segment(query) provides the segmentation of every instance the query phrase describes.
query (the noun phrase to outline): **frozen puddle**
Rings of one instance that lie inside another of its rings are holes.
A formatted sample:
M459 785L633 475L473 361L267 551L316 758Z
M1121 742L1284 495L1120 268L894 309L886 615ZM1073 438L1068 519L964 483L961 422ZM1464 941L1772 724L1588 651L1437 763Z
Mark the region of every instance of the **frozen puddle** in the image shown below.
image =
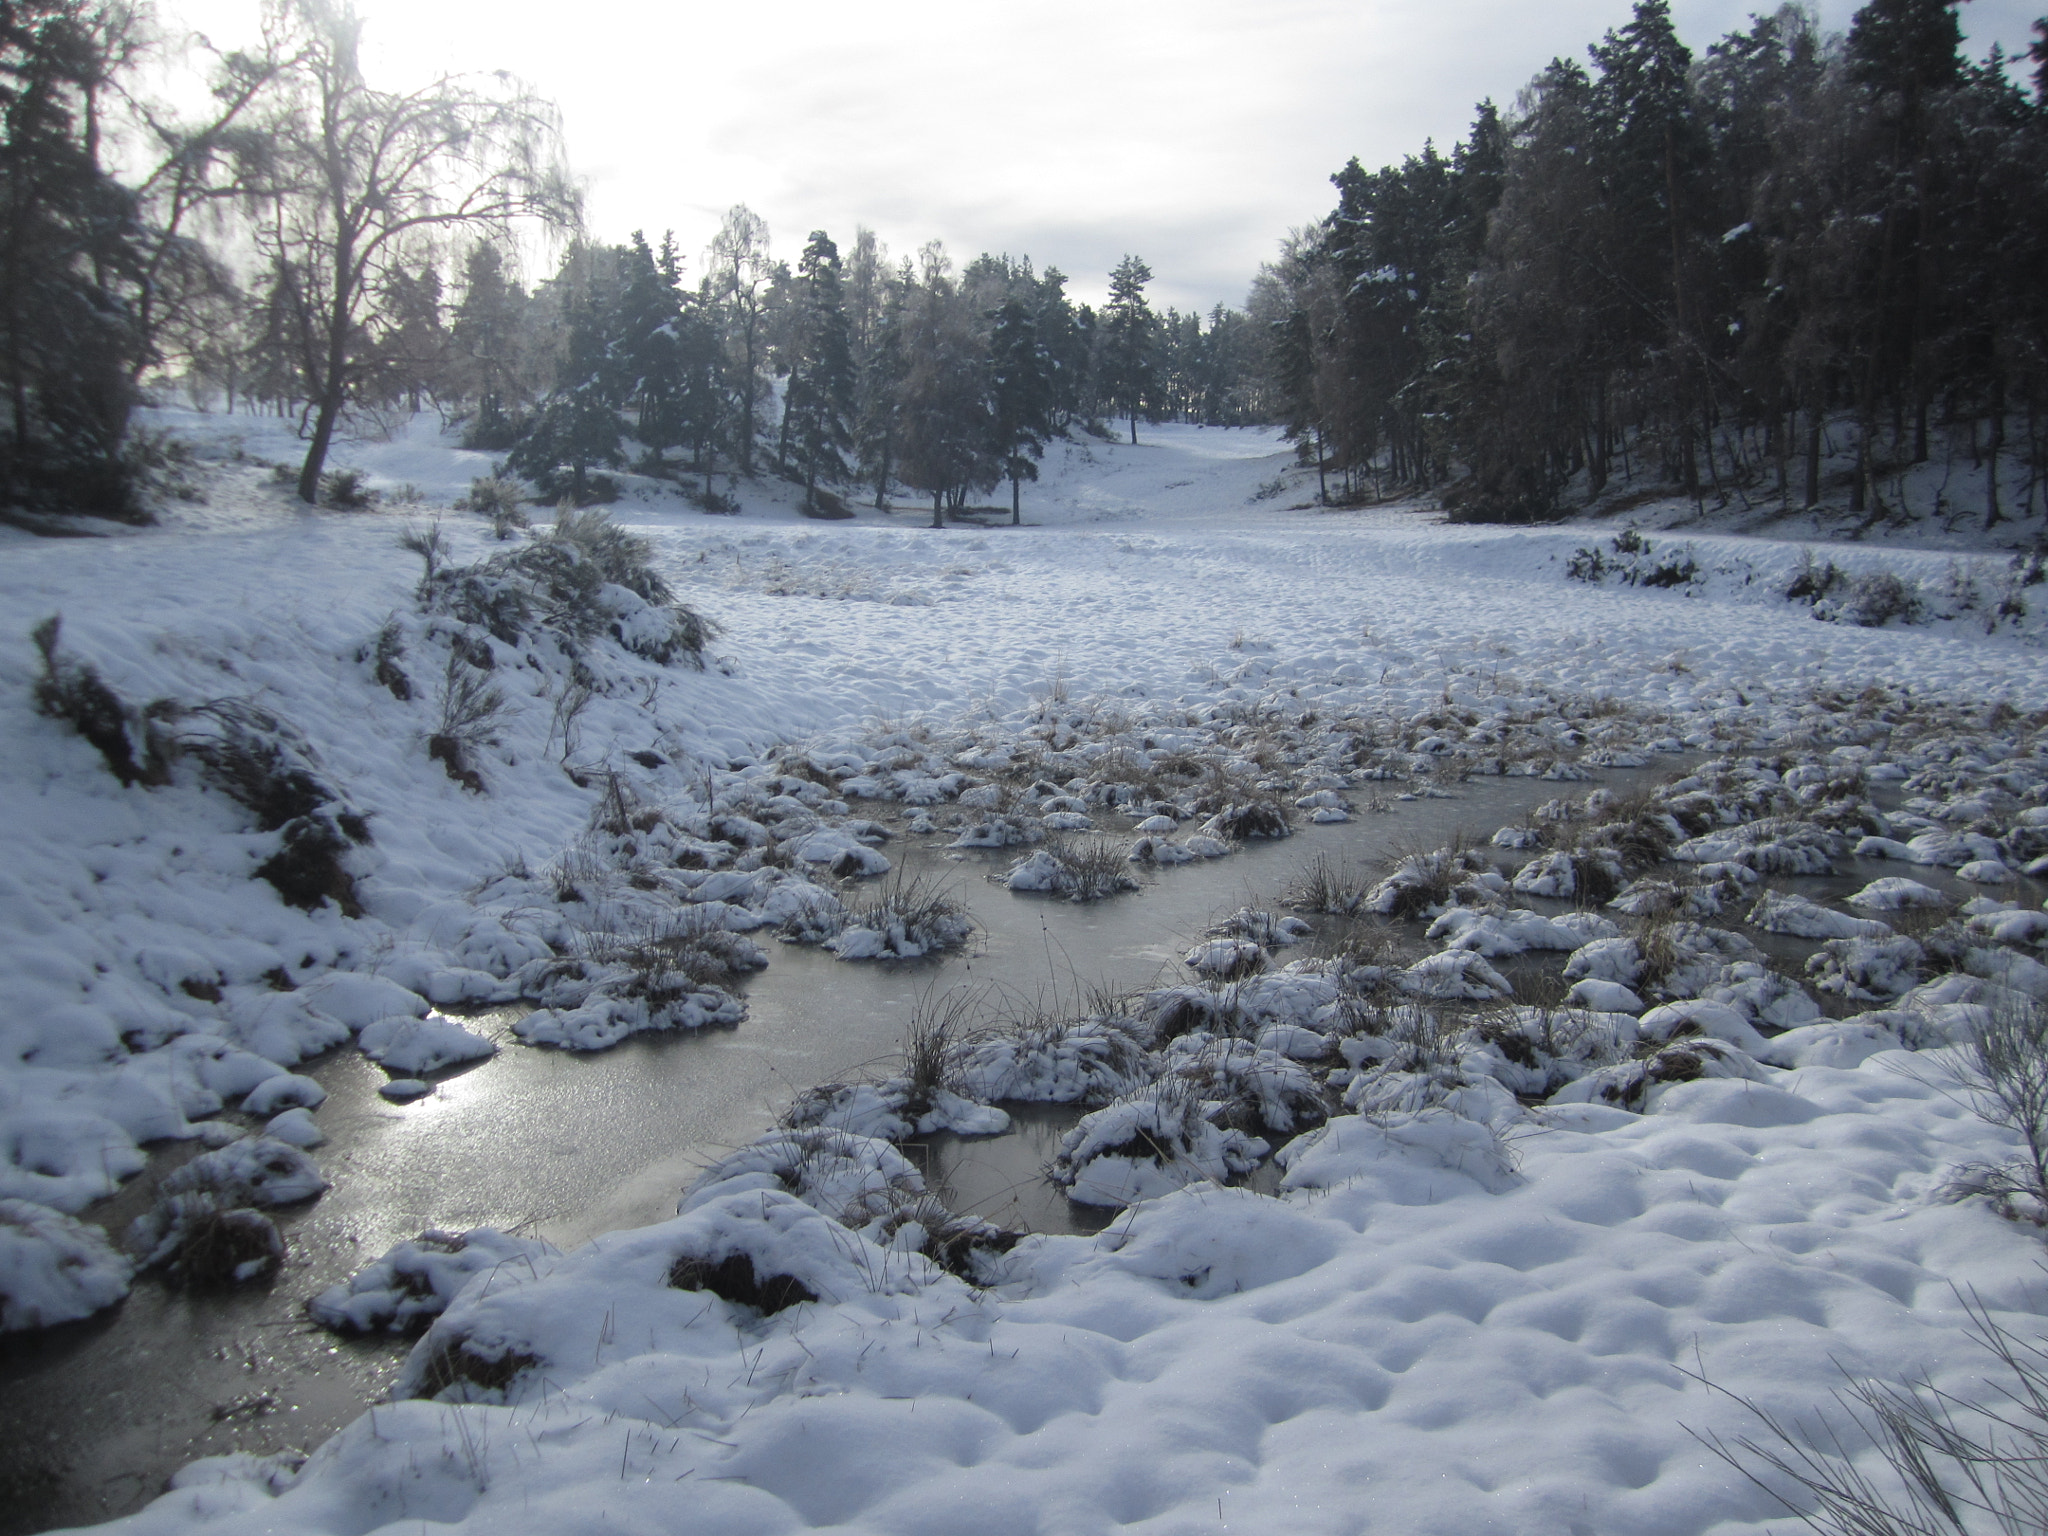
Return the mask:
M1319 855L1377 869L1391 842L1435 847L1462 830L1478 840L1560 792L1561 786L1528 779L1479 779L1449 798L1394 802L1392 809L1146 877L1143 891L1089 904L1013 894L988 880L1015 857L891 844L903 873L947 879L982 927L968 949L932 963L848 964L812 947L771 945L771 966L747 984L748 1021L687 1035L640 1035L597 1055L516 1047L505 1010L470 1022L505 1046L495 1058L439 1077L432 1096L395 1106L377 1093L386 1073L350 1048L307 1070L330 1092L317 1121L327 1140L316 1154L334 1188L312 1205L281 1212L291 1256L275 1284L236 1292L188 1292L142 1283L124 1305L98 1320L0 1341L0 1536L111 1518L149 1502L173 1471L201 1455L311 1447L353 1419L387 1387L408 1346L404 1340L341 1340L305 1319L304 1301L422 1229L497 1226L571 1247L601 1232L668 1220L682 1188L717 1154L758 1136L801 1088L882 1067L899 1053L906 1024L922 996L963 987L1023 1005L1074 998L1091 985L1125 991L1185 977L1179 958L1216 916L1251 901L1272 902L1302 865ZM1080 1108L1012 1105L1013 1134L980 1141L939 1135L908 1149L952 1208L1039 1231L1097 1231L1120 1212L1074 1205L1038 1174ZM86 1214L117 1234L151 1202L156 1183L198 1147L160 1151L119 1196ZM1619 791L1668 776L1676 763L1601 777Z

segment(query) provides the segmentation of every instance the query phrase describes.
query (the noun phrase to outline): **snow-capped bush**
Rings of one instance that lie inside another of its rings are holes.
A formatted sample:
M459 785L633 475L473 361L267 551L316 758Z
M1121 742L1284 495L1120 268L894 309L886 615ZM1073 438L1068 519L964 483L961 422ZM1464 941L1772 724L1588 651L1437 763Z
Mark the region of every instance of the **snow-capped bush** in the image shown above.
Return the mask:
M985 1102L1014 1101L1101 1104L1137 1089L1156 1075L1156 1068L1127 1020L1100 1016L1070 1020L1029 1021L961 1043L951 1070L960 1091Z
M347 1333L377 1332L410 1333L426 1329L475 1276L505 1264L527 1262L555 1252L549 1244L484 1227L460 1233L431 1229L400 1243L344 1281L331 1286L307 1302L307 1314L324 1327Z
M925 1193L922 1173L887 1140L826 1125L774 1130L712 1163L684 1192L677 1214L685 1214L710 1201L752 1190L777 1190L794 1196L835 1220L857 1228L889 1212L905 1200Z
M579 512L564 508L554 526L527 542L467 566L444 566L430 559L421 589L423 608L484 630L504 645L519 646L537 631L547 632L574 656L601 634L659 665L681 660L701 668L703 647L713 630L704 618L675 600L673 590L652 564L652 549L646 540L618 526L601 509Z
M1140 1089L1084 1117L1064 1138L1048 1174L1077 1203L1119 1207L1172 1192L1193 1183L1220 1182L1253 1169L1269 1150L1266 1143L1241 1131L1222 1129L1210 1118L1223 1107L1180 1078L1166 1078Z
M132 1264L109 1244L102 1230L29 1200L0 1199L0 1333L47 1327L84 1318L118 1302L129 1293Z
M1106 838L1075 840L1060 839L1022 859L1004 876L1004 882L1012 891L1060 894L1075 902L1097 900L1140 887L1127 868L1129 857L1120 845Z
M843 929L825 943L841 960L914 959L960 947L974 933L975 922L948 889L917 876L888 886L846 913Z

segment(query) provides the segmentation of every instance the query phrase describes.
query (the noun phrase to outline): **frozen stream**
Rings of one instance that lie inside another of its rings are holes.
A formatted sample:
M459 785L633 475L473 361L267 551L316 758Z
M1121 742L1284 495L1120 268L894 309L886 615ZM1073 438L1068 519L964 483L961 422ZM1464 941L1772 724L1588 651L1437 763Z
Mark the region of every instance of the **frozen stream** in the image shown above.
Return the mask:
M375 1401L407 1347L403 1340L342 1341L304 1320L304 1299L426 1227L516 1226L562 1245L671 1216L680 1190L710 1156L757 1135L800 1087L849 1076L892 1057L921 995L967 985L1027 1003L1077 998L1090 985L1125 990L1180 976L1179 956L1213 919L1249 901L1273 901L1296 870L1318 854L1377 868L1390 842L1436 846L1461 829L1480 839L1547 799L1592 787L1503 778L1465 784L1453 798L1418 800L1151 877L1142 892L1087 906L1013 895L983 877L1008 865L1008 854L958 855L897 841L886 849L905 872L947 878L983 927L969 950L935 963L890 966L841 962L819 950L773 945L770 968L748 984L749 1019L735 1030L640 1038L587 1057L507 1044L498 1057L444 1079L434 1097L397 1107L376 1094L384 1073L351 1049L310 1069L331 1092L316 1118L329 1141L315 1153L334 1188L307 1208L282 1213L292 1257L273 1286L238 1293L180 1292L147 1282L105 1317L0 1344L0 1536L110 1518L146 1504L179 1466L201 1455L313 1446ZM949 1187L964 1209L1047 1231L1099 1226L1030 1174L1049 1156L1072 1112L1025 1109L1013 1139L967 1144L941 1137L931 1149L933 1185ZM199 1148L166 1147L121 1194L86 1214L119 1239L163 1175ZM1669 776L1669 766L1602 778L1617 790Z

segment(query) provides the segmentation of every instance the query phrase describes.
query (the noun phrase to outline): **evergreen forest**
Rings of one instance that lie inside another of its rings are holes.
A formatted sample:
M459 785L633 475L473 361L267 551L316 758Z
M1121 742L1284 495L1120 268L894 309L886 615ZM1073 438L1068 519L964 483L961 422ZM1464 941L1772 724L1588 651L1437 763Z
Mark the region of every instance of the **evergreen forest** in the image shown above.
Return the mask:
M730 510L735 476L782 475L822 518L908 501L944 518L992 495L1015 518L1048 440L1080 432L1139 441L1145 421L1284 425L1329 503L1429 493L1461 519L1523 522L1651 494L1916 514L1915 495L1968 503L1990 527L2041 507L2048 372L2048 22L2026 60L1968 57L1953 3L1871 0L1837 36L1790 4L1695 52L1676 36L1666 0L1644 0L1580 60L1556 58L1504 109L1483 101L1465 140L1376 170L1345 164L1329 215L1288 235L1239 310L1156 311L1146 261L1126 255L1100 308L1072 300L1060 269L987 252L958 265L936 241L894 258L870 229L779 244L758 214L736 205L702 254L640 232L614 245L586 230L554 108L505 77L447 77L401 92L365 78L359 17L327 0L284 0L236 51L156 33L144 13L108 0L0 0L0 370L0 503L19 519L63 511L142 519L166 445L130 424L138 403L175 400L296 417L307 451L291 482L307 503L349 494L327 462L338 429L379 414L430 411L548 499L606 500L624 471L674 481L708 511ZM144 94L142 64L182 48L208 73L203 110L175 109Z

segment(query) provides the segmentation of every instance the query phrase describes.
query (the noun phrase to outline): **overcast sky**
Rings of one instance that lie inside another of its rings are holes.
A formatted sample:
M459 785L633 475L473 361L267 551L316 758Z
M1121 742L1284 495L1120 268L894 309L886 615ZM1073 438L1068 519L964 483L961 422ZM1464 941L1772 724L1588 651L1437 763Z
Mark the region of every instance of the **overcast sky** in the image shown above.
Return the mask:
M434 70L507 69L560 103L593 234L608 241L673 228L693 268L725 208L742 201L769 220L777 255L794 261L809 230L822 227L845 247L864 222L898 255L937 237L959 261L986 249L1061 267L1077 297L1099 300L1109 269L1128 251L1149 262L1157 306L1240 305L1250 278L1289 227L1319 219L1334 202L1327 178L1354 154L1370 167L1463 135L1482 96L1505 103L1555 54L1574 54L1628 17L1631 0L1039 0L775 0L771 5L484 0L356 0L369 22L366 64L375 83L407 84ZM1974 0L1962 10L1974 55L1996 41L2023 53L2042 0ZM1764 6L1761 0L1675 0L1679 34L1697 52ZM253 30L252 0L167 0L224 44ZM1846 28L1854 0L1824 0L1823 25Z

